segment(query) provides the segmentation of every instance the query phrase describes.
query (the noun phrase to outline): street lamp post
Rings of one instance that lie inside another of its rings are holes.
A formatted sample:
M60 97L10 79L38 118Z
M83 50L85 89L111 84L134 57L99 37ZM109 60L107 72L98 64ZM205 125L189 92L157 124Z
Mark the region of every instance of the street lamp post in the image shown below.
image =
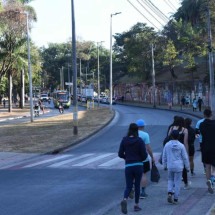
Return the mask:
M156 108L155 95L156 97L155 88L155 75L154 60L154 45L153 44L151 45L152 51L151 49L152 53L152 77L153 91L153 108Z
M113 92L112 83L112 16L114 16L122 13L120 12L115 13L110 15L110 111L112 111L112 92L113 94L112 90Z
M26 15L26 23L27 35L27 39L28 55L28 65L29 81L29 88L30 104L30 110L31 122L35 121L34 120L33 109L33 98L32 94L33 96L32 89L32 78L31 63L30 46L30 42L29 25L29 21L28 12L24 11L25 12L20 12L18 13Z
M214 79L214 68L213 66L214 62L213 58L212 43L212 36L211 29L210 14L209 1L208 4L208 49L209 63L209 67L210 83L210 94L209 94L210 96L209 101L212 112L214 112L215 110L215 96Z
M98 72L97 77L98 75L98 84L97 82L98 88L98 107L100 103L100 69L99 58L99 54L100 44L103 44L101 43L105 41L99 41L101 42L97 42L98 57Z
M73 134L76 135L78 134L78 114L77 97L77 72L76 55L76 40L75 25L74 2L75 1L71 0L71 4L72 22L72 57L73 75L73 109L73 121L74 125L73 130Z

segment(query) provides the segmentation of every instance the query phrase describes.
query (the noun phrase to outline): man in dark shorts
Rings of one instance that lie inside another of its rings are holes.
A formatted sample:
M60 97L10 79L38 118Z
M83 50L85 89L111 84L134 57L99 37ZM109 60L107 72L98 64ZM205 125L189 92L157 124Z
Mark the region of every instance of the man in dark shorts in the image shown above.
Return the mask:
M212 173L212 166L214 169L215 165L215 149L214 138L215 124L215 120L212 120L212 111L209 109L205 109L204 112L205 119L200 125L200 132L202 136L201 152L202 154L202 161L205 165L206 171L206 177L207 181L206 183L208 187L208 192L212 194L214 193L213 187L213 183L211 179Z
M152 148L151 150L150 143L150 138L148 133L144 131L145 125L145 124L144 120L140 119L136 121L136 123L138 127L138 133L140 138L144 141L147 153L150 155L152 162L155 162L153 155ZM140 198L143 199L147 197L148 196L145 191L147 184L147 172L151 171L150 170L150 164L149 157L147 157L146 160L143 161L143 173L141 181L142 190L141 191Z

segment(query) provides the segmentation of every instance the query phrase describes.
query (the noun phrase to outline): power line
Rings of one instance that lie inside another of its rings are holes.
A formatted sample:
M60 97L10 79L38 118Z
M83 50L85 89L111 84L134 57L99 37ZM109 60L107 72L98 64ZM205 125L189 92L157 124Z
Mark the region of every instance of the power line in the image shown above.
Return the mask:
M152 11L161 19L165 22L165 23L169 21L168 17L166 17L158 8L157 9L155 5L154 7L152 2L152 4L146 0L145 1L143 0L141 1L144 2L151 10Z
M171 6L175 9L173 10L177 10L177 9L174 5L170 0L166 0L168 1L170 5L173 5Z
M169 19L158 7L153 4L151 0L145 0L147 1L155 8L162 14L165 19L169 20Z
M170 3L166 0L163 1L173 10L176 10L170 5L172 4L168 4Z
M158 22L163 26L163 25L151 12L138 0L137 1L149 14Z
M128 0L127 0L135 9L136 10L150 23L156 28L159 30L159 28L150 21L147 17L142 14L144 13L140 13L142 12L136 8L138 7L136 7Z

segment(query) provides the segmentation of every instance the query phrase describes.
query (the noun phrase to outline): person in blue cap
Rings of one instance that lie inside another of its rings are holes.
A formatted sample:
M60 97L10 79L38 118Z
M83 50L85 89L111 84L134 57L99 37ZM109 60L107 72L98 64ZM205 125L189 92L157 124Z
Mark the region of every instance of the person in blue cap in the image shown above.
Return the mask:
M150 137L148 133L144 131L145 125L145 121L142 119L140 119L136 121L136 123L138 127L138 134L141 139L145 142L146 150L149 155L150 156L153 163L155 162L153 155L153 153L150 144ZM147 176L147 172L151 171L150 170L150 166L149 157L147 157L143 162L143 172L141 182L141 191L140 198L143 199L147 197L148 196L145 191L148 183Z

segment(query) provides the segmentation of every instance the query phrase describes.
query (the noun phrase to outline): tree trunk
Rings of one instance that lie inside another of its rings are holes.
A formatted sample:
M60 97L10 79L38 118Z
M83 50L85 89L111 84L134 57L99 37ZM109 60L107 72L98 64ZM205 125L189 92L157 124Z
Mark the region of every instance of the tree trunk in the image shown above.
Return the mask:
M9 94L8 101L8 112L12 112L12 74L10 70L8 77L9 87L9 91L8 96Z
M22 108L23 109L25 105L25 99L24 101L25 97L24 94L25 96L25 86L24 82L25 84L24 79L24 69L22 69L21 74L21 89L19 95L20 93L20 108Z

